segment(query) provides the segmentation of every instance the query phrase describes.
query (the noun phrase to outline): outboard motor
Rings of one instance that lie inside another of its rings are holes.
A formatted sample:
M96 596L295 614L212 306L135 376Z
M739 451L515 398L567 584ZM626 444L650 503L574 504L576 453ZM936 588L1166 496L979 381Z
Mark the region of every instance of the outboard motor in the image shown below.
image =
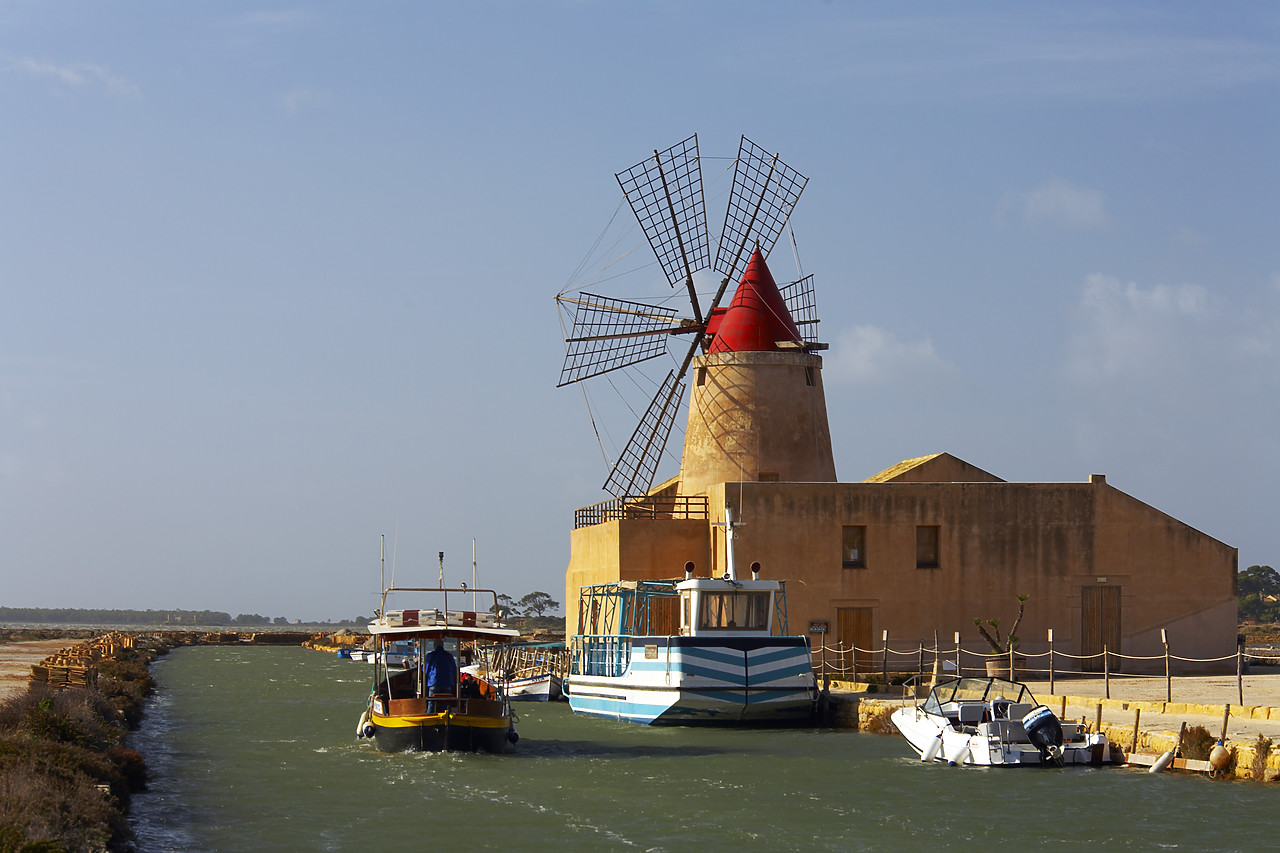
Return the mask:
M1062 748L1063 733L1060 721L1047 706L1039 705L1023 717L1021 722L1030 742L1039 749L1042 762L1047 763L1051 761L1059 766L1063 766L1064 760Z

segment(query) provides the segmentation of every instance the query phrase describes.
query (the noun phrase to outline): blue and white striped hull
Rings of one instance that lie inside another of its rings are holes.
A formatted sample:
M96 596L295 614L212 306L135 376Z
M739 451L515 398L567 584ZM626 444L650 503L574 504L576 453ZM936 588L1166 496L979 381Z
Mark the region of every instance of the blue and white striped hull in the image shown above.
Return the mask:
M807 645L802 637L733 638L632 637L629 667L619 676L572 674L567 691L571 707L576 713L643 724L718 725L780 725L806 723L811 719L817 693Z

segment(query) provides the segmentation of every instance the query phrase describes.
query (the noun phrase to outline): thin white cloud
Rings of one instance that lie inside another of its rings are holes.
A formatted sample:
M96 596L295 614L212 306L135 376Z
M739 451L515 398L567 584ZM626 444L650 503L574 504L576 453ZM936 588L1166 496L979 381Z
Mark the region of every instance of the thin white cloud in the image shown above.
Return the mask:
M928 340L912 343L900 341L889 331L872 326L856 326L839 335L825 361L824 373L827 383L874 384L906 382L919 383L953 375L955 369L935 352L932 342Z
M1174 233L1172 239L1173 245L1197 248L1203 248L1211 245L1213 241L1210 235L1187 226L1183 226Z
M321 90L302 88L296 88L285 93L282 97L282 103L285 110L289 115L296 115L313 107L320 106L328 103L330 97L328 92Z
M1104 227L1107 223L1104 194L1100 190L1079 186L1062 179L1053 179L1030 191L1006 193L1000 202L1001 219L1012 213L1027 224L1035 226L1057 226L1075 229L1094 229Z
M1187 361L1189 354L1198 348L1196 342L1203 334L1209 312L1210 295L1204 288L1194 285L1169 286L1161 284L1146 288L1101 274L1090 274L1084 284L1078 312L1078 323L1072 335L1067 366L1067 375L1077 383L1088 384L1103 379L1168 376Z
M908 13L873 20L862 14L829 24L816 35L808 32L793 36L805 46L800 50L782 49L802 72L820 79L848 79L865 84L859 88L866 96L936 100L1051 99L1118 101L1206 96L1245 86L1272 84L1280 78L1280 63L1272 44L1262 35L1207 35L1187 30L1183 15L1150 9L1097 12L1028 4L991 14L924 15ZM770 33L771 49L778 52L779 33Z
M309 22L313 19L311 14L301 9L286 10L260 11L246 14L238 17L238 23L246 27L287 29Z
M140 89L128 80L112 73L108 69L95 64L82 62L61 64L29 57L18 57L6 56L0 58L0 71L20 75L36 81L49 81L69 89L85 90L102 89L113 95L124 97L139 97Z

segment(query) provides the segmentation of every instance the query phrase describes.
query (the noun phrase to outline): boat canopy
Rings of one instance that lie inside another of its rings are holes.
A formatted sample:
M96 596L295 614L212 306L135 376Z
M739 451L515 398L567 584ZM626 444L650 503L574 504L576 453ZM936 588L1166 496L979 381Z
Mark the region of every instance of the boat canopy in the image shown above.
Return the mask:
M404 639L423 637L450 637L503 642L519 637L519 631L502 623L497 615L498 609L496 593L491 590L456 588L391 588L384 590L382 598L383 606L369 625L369 632L376 637ZM388 605L394 593L435 593L442 606L438 608L400 609L388 609ZM475 607L479 593L486 593L485 598L492 597L493 603L489 611L448 609L451 592L455 601L468 601L464 596L471 595L470 601Z
M1037 704L1032 693L1023 684L1006 679L985 677L961 677L941 680L930 692L922 706L926 712L938 714L943 713L942 707L950 703L990 702L996 700L1006 700L1011 703L1020 704Z

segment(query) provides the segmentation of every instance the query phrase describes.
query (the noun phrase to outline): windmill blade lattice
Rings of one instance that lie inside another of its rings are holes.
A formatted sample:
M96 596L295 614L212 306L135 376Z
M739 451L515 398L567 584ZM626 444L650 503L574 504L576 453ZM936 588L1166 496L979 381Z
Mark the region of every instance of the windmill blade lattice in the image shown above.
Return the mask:
M743 271L752 249L758 244L766 258L785 225L807 182L806 177L743 136L741 140L724 226L719 242L714 269L729 280L736 281Z
M651 487L660 460L684 395L684 384L675 371L670 371L640 421L612 470L604 486L605 490L617 496L644 494Z
M779 287L779 291L805 343L812 345L817 344L817 337L819 320L817 315L815 294L813 284L813 274Z
M678 319L678 312L670 308L581 292L579 298L557 297L557 303L573 312L573 326L570 336L566 338L567 350L558 387L658 357L667 353L665 335L694 331L689 322Z
M691 274L710 267L709 241L696 133L687 139L616 175L618 181L671 286L684 282L691 284Z

